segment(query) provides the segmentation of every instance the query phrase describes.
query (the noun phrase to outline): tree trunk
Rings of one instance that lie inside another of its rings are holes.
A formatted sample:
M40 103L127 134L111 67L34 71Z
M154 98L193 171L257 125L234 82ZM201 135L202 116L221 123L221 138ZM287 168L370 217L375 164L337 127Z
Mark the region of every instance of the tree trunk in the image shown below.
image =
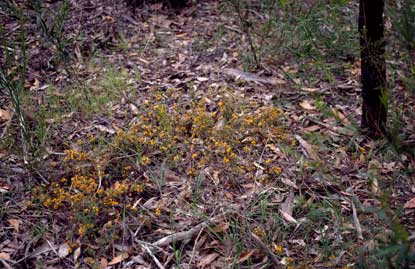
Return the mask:
M384 24L383 20L384 4L384 0L360 0L359 11L359 28L360 40L362 96L363 100L362 111L361 127L365 129L371 137L376 137L382 136L386 130L387 105L386 84L386 70L385 55Z

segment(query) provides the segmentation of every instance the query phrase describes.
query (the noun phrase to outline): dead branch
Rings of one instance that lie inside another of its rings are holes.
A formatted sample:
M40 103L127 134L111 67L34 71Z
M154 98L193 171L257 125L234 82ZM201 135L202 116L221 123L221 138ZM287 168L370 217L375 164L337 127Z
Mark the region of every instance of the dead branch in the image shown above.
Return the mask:
M157 246L159 247L168 245L174 242L186 240L191 238L198 233L202 229L218 222L223 216L223 214L219 214L221 215L214 217L195 226L189 230L188 231L184 231L169 235L165 237L160 239L152 244L152 245Z

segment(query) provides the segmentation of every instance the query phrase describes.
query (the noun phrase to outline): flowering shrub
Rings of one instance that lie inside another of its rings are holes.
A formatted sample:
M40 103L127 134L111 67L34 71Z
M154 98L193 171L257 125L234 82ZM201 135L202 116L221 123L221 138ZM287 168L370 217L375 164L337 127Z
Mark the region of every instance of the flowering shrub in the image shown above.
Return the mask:
M34 190L34 197L38 197L44 207L63 212L77 223L75 232L81 237L92 235L104 228L108 221L125 209L133 211L137 210L133 203L146 191L146 182L143 174L150 167L159 167L162 163L178 173L192 177L202 173L215 173L223 185L252 180L262 182L277 178L283 171L276 163L275 144L290 140L280 125L281 111L275 107L245 102L228 95L201 98L196 101L187 101L173 89L166 92L155 91L148 99L142 101L140 112L126 130L119 130L109 146L95 150L92 136L88 134L85 144L79 143L79 147L88 150L68 149L62 163L66 170L65 177L56 180L48 186ZM156 208L152 216L159 217L162 213L161 208Z

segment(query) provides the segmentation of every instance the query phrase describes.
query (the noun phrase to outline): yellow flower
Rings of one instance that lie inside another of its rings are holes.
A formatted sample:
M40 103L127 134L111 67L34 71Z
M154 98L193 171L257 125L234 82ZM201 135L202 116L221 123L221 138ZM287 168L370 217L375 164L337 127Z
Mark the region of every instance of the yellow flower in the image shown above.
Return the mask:
M151 162L150 158L144 155L141 157L140 163L143 165L149 165Z
M230 161L231 160L227 157L225 156L224 155L223 160L225 163L229 163Z
M157 207L155 210L155 214L158 218L161 214L161 210L160 207Z
M244 146L243 149L243 151L247 153L251 151L251 148L248 146Z
M134 183L136 184L132 184L131 187L131 191L135 191L135 192L139 193L143 192L143 185L139 183Z
M283 250L283 246L281 245L274 245L274 251L277 253L282 253Z
M280 167L274 166L270 169L272 171L270 172L278 175L282 173L282 169Z
M260 238L264 238L266 235L266 233L264 229L260 227L256 227L253 229L253 233L259 237Z

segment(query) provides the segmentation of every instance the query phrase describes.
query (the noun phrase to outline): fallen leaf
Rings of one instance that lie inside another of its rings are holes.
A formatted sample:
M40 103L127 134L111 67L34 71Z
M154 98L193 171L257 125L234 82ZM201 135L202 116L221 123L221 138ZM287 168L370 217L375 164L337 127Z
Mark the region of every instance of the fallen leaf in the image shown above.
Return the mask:
M0 109L0 120L7 121L11 119L11 112L10 112L6 110Z
M318 125L312 125L307 127L306 127L301 130L305 133L310 132L314 132L322 128Z
M69 255L70 247L67 243L64 243L60 245L58 251L58 257L63 258Z
M78 261L77 260L79 257L81 253L81 249L79 246L74 252L74 261Z
M198 264L198 268L201 268L206 266L207 265L211 264L219 255L218 253L212 253L202 258Z
M208 78L204 77L197 77L197 80L200 82L204 82L210 80Z
M108 264L108 260L104 257L103 256L100 260L100 268L103 269L107 268Z
M0 252L0 259L6 260L10 260L11 258L9 254L4 252Z
M286 199L280 206L279 212L280 212L283 218L289 222L293 223L298 224L298 221L294 218L292 217L293 207L294 193L292 192L291 191Z
M306 151L309 156L308 157L313 160L318 160L318 158L313 149L311 145L301 137L299 135L295 135L295 137L300 144Z
M404 208L408 209L412 209L415 208L415 197L411 199L405 203Z
M248 260L248 259L258 250L254 249L248 252L243 252L240 256L240 258L238 262L241 263L242 263Z
M314 88L305 87L301 88L302 91L309 92L317 92L320 90L318 88Z
M109 266L117 264L121 262L129 257L128 253L122 253L112 259L108 264Z
M11 189L7 186L0 186L0 193L5 193L9 192L9 189Z
M282 177L281 182L293 188L298 189L298 187L295 182L290 180L291 179L283 178Z
M133 115L138 115L139 113L139 111L136 105L130 103L129 105L130 109L131 110Z
M9 219L8 221L10 225L12 225L15 231L18 232L19 230L20 221L17 219Z
M345 115L338 110L337 110L334 108L332 108L332 111L336 118L337 117L345 126L350 125L350 122Z
M307 110L314 110L316 107L312 105L310 101L306 100L303 100L299 105L303 108Z
M100 131L109 133L110 134L115 134L115 130L111 128L109 128L103 125L96 125L95 127L100 130Z
M286 213L291 216L292 215L293 207L294 193L292 192L290 192L285 201L280 205L280 209Z
M214 228L213 226L213 231L216 231L214 232L219 233L225 231L230 227L230 223L228 222L224 222L222 223L221 223L217 225Z

